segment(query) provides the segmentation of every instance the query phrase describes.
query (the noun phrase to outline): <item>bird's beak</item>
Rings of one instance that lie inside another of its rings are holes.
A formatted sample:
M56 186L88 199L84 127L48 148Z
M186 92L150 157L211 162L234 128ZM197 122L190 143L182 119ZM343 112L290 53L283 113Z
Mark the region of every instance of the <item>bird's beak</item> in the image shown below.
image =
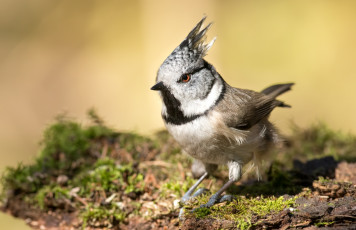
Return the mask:
M164 85L163 82L160 82L156 83L152 88L151 86L151 90L159 91L164 89Z

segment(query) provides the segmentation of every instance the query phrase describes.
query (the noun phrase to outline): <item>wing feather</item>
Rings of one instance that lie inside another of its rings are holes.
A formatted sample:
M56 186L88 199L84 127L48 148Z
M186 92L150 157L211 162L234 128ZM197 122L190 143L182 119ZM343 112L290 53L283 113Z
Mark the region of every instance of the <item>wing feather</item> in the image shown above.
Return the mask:
M235 88L228 86L224 97L222 101L218 104L216 109L222 114L225 123L228 127L233 128L244 130L250 129L252 127L260 121L268 117L271 112L274 108L282 105L283 103L268 95L249 90Z

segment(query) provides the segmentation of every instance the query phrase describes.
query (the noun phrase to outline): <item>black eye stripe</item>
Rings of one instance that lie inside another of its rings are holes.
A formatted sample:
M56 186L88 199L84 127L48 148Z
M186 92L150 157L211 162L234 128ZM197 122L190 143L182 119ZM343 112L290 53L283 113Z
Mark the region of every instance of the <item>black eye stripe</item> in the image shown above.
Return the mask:
M182 79L185 77L183 76L189 75L193 75L199 72L204 69L206 69L211 72L211 65L207 62L204 60L204 65L201 67L192 71L188 71L187 73L183 74L182 75L178 81L178 82L182 82Z
M202 68L197 69L190 73L191 75L199 72L204 69L205 69L205 66L201 67Z

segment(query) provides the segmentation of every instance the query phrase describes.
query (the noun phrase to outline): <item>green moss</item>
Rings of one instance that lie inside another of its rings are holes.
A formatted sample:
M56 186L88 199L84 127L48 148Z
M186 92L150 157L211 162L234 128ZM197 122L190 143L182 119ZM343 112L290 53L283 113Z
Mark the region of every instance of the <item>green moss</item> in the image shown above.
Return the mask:
M178 199L196 182L189 176L183 181L180 174L181 170L190 168L191 158L181 153L181 149L173 140L166 131L159 132L154 139L147 138L134 133L118 133L107 127L94 110L90 110L89 115L93 123L89 126L84 126L63 116L58 117L55 123L51 125L45 130L40 152L33 165L27 165L20 164L16 167L6 169L2 177L2 197L5 198L8 190L12 191L11 195L18 196L29 202L35 202L41 209L52 208L64 201L70 201L72 206L78 208L82 216L84 225L109 226L114 223L123 221L127 215L117 204L123 202L123 196L132 197L139 197L144 191L144 173L151 170L156 180L166 181L159 184L161 190L159 199L170 199L173 193ZM295 181L296 177L288 170L294 157L308 160L316 157L333 156L337 159L355 160L356 138L352 136L332 131L322 124L318 124L305 130L295 128L290 146L275 155L278 161L273 163L268 173L268 181L247 186L233 186L229 191L235 194L245 194L248 198L238 196L237 200L223 205L215 205L209 209L198 209L193 215L198 218L209 218L226 219L235 221L238 228L245 229L252 227L255 221L294 205L294 200L275 196L257 197L262 194L266 195L295 194L302 188ZM207 202L210 196L203 194L184 207L188 210ZM155 166L137 167L141 162L151 160L168 162L171 166ZM132 204L130 214L137 215L142 204L138 202ZM68 181L59 186L56 181L61 175L68 176ZM81 201L74 196L69 195L74 188ZM212 191L223 182L214 181ZM158 192L156 187L152 185L150 192ZM109 197L115 197L109 202L104 201ZM325 226L327 222L322 222L318 223ZM127 158L121 156L126 154ZM322 177L320 181L325 182Z
M120 209L117 205L113 204L108 207L90 205L81 213L81 215L83 222L82 228L85 229L85 228L88 224L96 226L106 226L110 227L114 223L121 222L125 220L126 216L125 212Z
M327 156L332 156L338 161L344 160L356 162L356 137L351 134L346 134L339 131L335 131L329 128L325 123L320 122L310 126L306 130L296 126L293 126L293 136L292 147L290 150L290 156L293 157L299 156L303 157L308 160L322 157Z
M36 194L35 197L35 201L36 201L38 206L42 209L45 209L47 206L46 201L45 203L46 197L50 197L52 201L63 199L63 198L68 199L70 198L69 192L68 190L57 185L50 185L42 187Z
M236 227L237 227L237 229L243 230L250 229L248 228L252 227L252 225L250 219L241 219L237 221L238 223Z
M194 213L195 217L198 218L202 218L208 216L210 213L211 215L211 210L208 208L198 208Z
M314 225L318 227L327 226L334 224L334 221L326 222L320 221L322 222L318 222L314 224Z
M125 148L128 152L137 152L137 151L136 147L145 142L149 141L149 139L142 136L134 133L131 133L127 135L120 135L118 138L118 143L119 143L121 147Z
M82 215L84 224L107 220L109 224L123 220L126 215L116 204L125 193L132 197L141 194L144 190L144 177L133 163L150 152L158 142L136 134L128 133L117 133L105 126L103 121L93 109L88 113L94 124L86 127L62 115L57 117L56 122L49 126L44 132L40 152L33 165L26 165L20 164L16 167L10 167L5 170L1 178L2 188L1 197L4 202L10 194L14 196L20 195L23 200L32 204L36 204L40 209L55 208L65 208L65 204L71 207L85 208ZM109 158L112 152L116 153L117 149L125 151L134 158L134 162L128 163L120 161L120 156L115 156L119 159ZM92 196L96 191L108 197L114 195L114 202L100 206L102 198ZM59 176L65 176L69 179L60 186L57 183ZM136 214L141 204L137 203L131 207ZM100 158L104 149L106 149L106 158ZM76 195L71 196L70 190L75 190Z
M127 180L127 187L126 187L124 192L127 194L132 192L137 193L142 192L144 190L144 186L143 179L144 178L142 174L132 174L134 175L130 175Z
M178 197L180 197L184 195L188 190L195 182L195 180L194 179L190 177L183 181L181 180L176 180L173 178L161 185L161 196L166 196L171 194L175 194Z
M6 195L6 191L9 190L13 191L15 194L22 193L31 193L37 191L39 187L40 189L42 182L46 179L42 178L42 180L38 177L33 175L37 170L36 164L35 166L22 165L24 164L20 163L15 167L7 167L3 173L1 178L1 182L3 189L1 193L1 197L4 197Z
M176 163L182 164L183 167L190 165L192 159L185 154L182 154L182 152L180 146L176 143L168 132L168 131L164 130L164 131L157 132L155 135L156 144L157 148L163 149L159 156L160 159L166 162L167 162L174 164L178 164Z
M208 211L204 209L197 209L196 213L191 214L187 211L187 215L195 215L195 217L200 218L204 217L207 218L222 219L235 221L239 229L249 229L252 225L252 218L257 219L263 218L269 215L277 213L287 208L294 207L296 198L286 199L282 197L276 197L272 196L266 197L247 198L239 196L235 200L227 204L223 205L215 205L211 207ZM198 197L195 201L185 206L188 211L194 207L198 207L208 201L209 196L204 196Z
M44 132L44 136L41 142L42 148L39 155L36 160L38 165L42 171L46 171L46 173L55 173L64 172L68 173L68 170L74 171L77 167L73 167L73 163L84 157L88 156L88 151L91 146L91 142L96 139L104 137L112 137L116 135L113 130L103 125L103 123L93 110L89 110L89 114L94 123L92 126L85 127L63 115L57 117L56 122L48 127Z
M252 204L251 211L255 213L260 216L264 216L270 213L273 213L281 211L286 208L288 208L295 204L295 198L291 199L284 199L282 196L277 198L273 197L266 197L268 198L261 197L261 199L258 199L252 200Z
M40 155L37 159L38 164L46 171L51 170L51 171L60 170L66 170L70 169L72 162L79 159L83 154L90 146L87 138L80 124L67 120L63 118L58 120L58 122L52 125L46 129L44 133L44 137L41 144L43 146Z
M107 192L123 191L126 193L134 192L137 193L142 192L144 188L143 175L139 173L135 173L133 169L131 164L122 165L120 164L116 164L114 160L109 158L99 159L95 164L91 170L86 173L79 176L73 179L73 186L82 186L81 195L88 196L93 189L106 191Z
M330 182L334 183L336 182L328 178L325 178L321 176L318 177L318 182L323 183L330 183Z
M83 157L87 159L91 157L88 153L93 141L98 138L115 136L115 133L110 129L100 123L87 127L83 127L78 123L71 120L63 115L56 117L56 122L48 127L44 132L43 138L41 142L41 149L39 155L35 160L35 164L27 166L20 164L16 167L6 169L2 176L3 190L12 190L18 192L35 192L45 185L49 184L51 178L62 174L67 175L75 174L80 168L86 167L89 162L83 161Z

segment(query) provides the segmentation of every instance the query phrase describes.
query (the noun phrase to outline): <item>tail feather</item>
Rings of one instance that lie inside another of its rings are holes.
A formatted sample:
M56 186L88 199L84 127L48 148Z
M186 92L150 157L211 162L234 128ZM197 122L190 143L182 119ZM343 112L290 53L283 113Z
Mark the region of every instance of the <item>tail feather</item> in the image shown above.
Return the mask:
M290 88L295 84L293 83L288 83L286 84L279 84L273 85L269 87L268 87L261 91L261 93L265 94L272 97L273 98L275 98L280 95L292 89ZM277 100L281 103L277 106L280 107L292 107L289 105L284 103L284 102Z
M293 83L289 83L285 84L279 84L273 85L269 87L268 87L261 91L261 93L268 95L274 98L275 98L280 95L292 89L290 88L295 84Z

